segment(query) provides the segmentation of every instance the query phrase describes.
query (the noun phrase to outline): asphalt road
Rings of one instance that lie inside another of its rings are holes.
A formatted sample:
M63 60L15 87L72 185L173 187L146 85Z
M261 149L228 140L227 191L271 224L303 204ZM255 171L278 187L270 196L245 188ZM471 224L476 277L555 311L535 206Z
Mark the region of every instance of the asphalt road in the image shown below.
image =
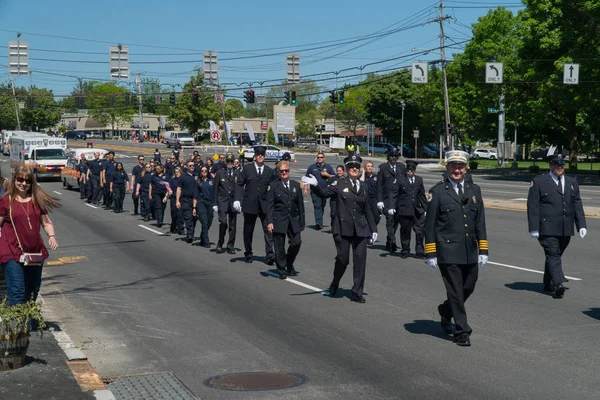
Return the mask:
M564 257L566 274L571 277L565 299L555 300L542 292L543 253L539 244L528 236L524 212L487 210L487 223L491 265L482 269L476 291L466 306L473 332L471 348L458 348L440 329L436 308L445 295L439 271L430 269L423 261L388 254L379 243L368 251L365 305L350 302L351 271L342 279L342 297L331 299L321 292L331 281L334 258L333 240L327 230L316 232L309 226L302 235L303 243L296 266L301 275L283 282L267 274L270 267L258 260L251 264L244 263L241 249L234 257L184 243L179 236L160 235L152 231L167 232L126 213L118 215L82 204L78 192L63 190L61 183L42 183L45 189L61 198L63 207L52 213L61 247L52 257L55 265L46 265L42 292L52 319L58 321L76 345L80 345L103 377L109 377L171 370L201 399L437 399L450 397L464 399L596 399L600 397L600 320L600 296L596 288L600 275L594 260L598 253L594 247L600 231L600 221L589 219L586 239L574 238ZM215 375L253 371L286 371L307 375L308 383L292 389L267 392L240 393L207 388L202 380ZM256 256L264 256L261 235L257 227L254 242ZM312 205L307 202L307 223L314 224ZM240 216L236 248L242 248ZM215 242L218 227L215 219L210 237ZM380 235L385 235L384 221L379 224ZM431 172L426 179L426 186L437 173ZM131 210L131 199L127 197L125 210ZM305 158L300 158L298 169L303 170Z

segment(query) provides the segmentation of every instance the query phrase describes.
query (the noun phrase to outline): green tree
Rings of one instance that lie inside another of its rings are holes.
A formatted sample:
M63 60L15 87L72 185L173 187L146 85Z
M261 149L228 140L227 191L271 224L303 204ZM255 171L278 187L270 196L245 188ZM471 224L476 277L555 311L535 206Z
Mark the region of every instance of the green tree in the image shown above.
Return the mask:
M178 97L176 105L171 107L169 117L171 123L183 125L192 132L196 132L200 129L208 129L210 120L219 121L222 117L221 109L220 105L214 103L214 90L204 83L202 74L199 70L196 75L191 77L184 87L183 94ZM198 93L198 103L193 105L193 92Z
M226 117L228 120L242 116L244 113L244 106L241 100L231 98L225 101L224 106Z
M364 105L368 100L368 91L363 85L352 89L348 88L344 89L344 104L336 104L336 119L339 120L343 128L352 132L355 137L358 128L364 125L367 121L367 112Z
M88 96L86 96L86 106L90 116L102 125L110 124L112 131L114 131L117 124L125 122L130 119L132 115L134 115L136 110L125 104L125 95L129 91L113 82L108 82L100 83L94 82Z
M21 111L21 123L22 127L29 127L35 131L56 126L61 118L61 111L53 97L52 92L46 89L40 89L33 87L29 92L30 99L29 102L29 106Z
M317 119L317 110L312 110L296 116L297 125L296 128L296 135L304 136L311 135L315 135L315 127Z
M12 93L12 87L6 83L2 83L0 86L0 129L17 129L17 122ZM20 89L24 91L24 89Z
M143 112L146 113L161 115L168 115L170 107L169 99L168 99L171 89L162 87L158 78L151 78L145 77L141 79L141 83L140 83L143 96ZM157 97L159 98L160 104L157 104Z

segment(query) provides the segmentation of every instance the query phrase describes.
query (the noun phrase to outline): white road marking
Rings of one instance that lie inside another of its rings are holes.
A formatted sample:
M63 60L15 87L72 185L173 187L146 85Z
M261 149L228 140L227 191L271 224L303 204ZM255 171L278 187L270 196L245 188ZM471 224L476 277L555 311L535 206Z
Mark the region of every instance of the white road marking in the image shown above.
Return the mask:
M290 278L288 277L285 281L302 287L313 291L318 293L329 294L328 290L316 288L316 287L306 284L295 279ZM265 273L274 277L279 278L279 274L271 271L265 271Z
M92 208L97 209L98 207L92 205L87 203L84 203L85 205Z
M511 199L511 201L527 201L527 198L514 198L516 199Z
M516 266L505 264L488 261L489 264L491 264L519 270L536 273L541 274L545 273L542 271L535 270ZM566 276L567 279L578 281L580 281L583 279L574 277Z
M148 227L141 224L138 226L149 231L150 231L159 235L164 235L164 233L153 229Z
M62 195L62 193L57 191L52 191L55 193L59 195Z

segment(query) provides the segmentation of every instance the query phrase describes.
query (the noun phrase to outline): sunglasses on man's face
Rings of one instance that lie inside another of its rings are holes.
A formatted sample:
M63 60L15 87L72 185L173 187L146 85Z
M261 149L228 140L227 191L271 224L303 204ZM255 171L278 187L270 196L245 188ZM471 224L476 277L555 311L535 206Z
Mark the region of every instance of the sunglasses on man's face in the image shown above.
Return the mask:
M322 159L325 157L323 156L318 156L317 159Z
M347 168L348 169L360 169L360 163L350 163L346 164Z
M291 171L288 169L282 169L278 170L283 174L284 173L288 173Z
M190 168L195 168L195 165L193 164L188 164L187 167Z
M17 177L16 180L17 182L23 184L21 183L32 184L32 179L23 178L21 177Z

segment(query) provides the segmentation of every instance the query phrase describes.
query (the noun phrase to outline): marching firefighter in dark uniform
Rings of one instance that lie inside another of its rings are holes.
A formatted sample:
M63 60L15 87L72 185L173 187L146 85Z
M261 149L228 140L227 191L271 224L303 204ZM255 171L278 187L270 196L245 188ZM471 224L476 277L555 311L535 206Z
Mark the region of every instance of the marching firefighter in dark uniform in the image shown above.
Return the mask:
M194 198L198 197L197 183L196 185L197 176L193 174L195 168L195 164L193 160L188 160L186 164L186 170L178 181L178 187L176 193L176 206L180 211L180 217L182 218L186 233L186 239L187 243L192 243L194 238L194 231L195 219L193 215L193 206Z
M92 204L99 205L101 189L100 182L101 184L101 173L103 169L104 160L100 160L100 155L99 151L94 153L94 158L89 165L88 175L88 179L91 183L91 189L88 198L87 202Z
M399 155L398 150L394 149L389 151L387 156L388 162L381 164L377 175L377 206L379 210L385 214L386 220L386 229L387 233L386 242L386 250L393 252L397 251L396 237L395 237L398 226L398 220L395 214L399 187L399 178L405 175L405 166L400 162L396 162Z
M222 169L218 170L214 178L213 193L212 199L214 212L218 213L219 223L219 238L217 244L217 253L223 253L223 247L225 240L225 235L229 230L229 238L227 242L227 250L228 254L235 254L235 245L237 217L238 212L233 209L233 204L236 198L241 197L241 188L238 183L240 172L233 168L235 159L233 153L227 153L226 158L226 169Z
M467 170L468 153L462 151L452 150L447 157L447 166L448 180L440 182L430 189L427 199L428 203L425 227L425 239L426 263L433 268L439 267L447 293L447 300L438 306L442 327L446 333L452 334L451 318L456 322L454 335L456 343L461 346L470 346L470 337L472 330L467 321L465 303L474 290L478 275L478 266L488 264L488 243L486 234L484 206L479 186L465 182L464 175Z
M329 288L329 293L332 298L336 295L340 281L350 261L350 252L352 248L353 260L353 273L354 283L352 290L351 300L360 303L365 303L363 292L366 268L367 246L369 240L376 242L378 235L372 211L367 202L368 197L366 184L358 179L362 160L358 155L350 155L344 159L347 173L347 177L339 180L337 184L323 188L318 185L318 181L312 174L302 178L303 183L310 186L317 195L324 197L336 196L336 214L332 226L337 255L335 261L334 276Z
M80 199L87 199L90 188L90 184L88 178L88 172L89 168L87 160L85 154L82 154L81 157L79 165L78 163L79 175Z
M405 175L400 177L397 207L397 214L400 227L401 249L401 258L407 258L410 252L411 230L415 232L415 248L416 258L425 259L424 242L424 233L425 215L427 204L426 195L423 180L420 176L415 175L418 162L410 160L406 162L406 170Z
M237 152L239 160L240 165L243 166L245 161L245 156L244 158L245 153L242 145L241 144Z
M271 182L268 190L267 211L267 229L272 233L275 250L275 259L280 279L286 279L287 275L296 276L297 272L294 267L294 262L299 252L301 245L301 232L305 226L305 215L303 195L303 190L298 182L289 179L290 171L289 161L282 161L277 164L279 178ZM286 253L285 247L285 241L287 235L289 247Z
M234 202L233 206L235 211L244 213L244 232L243 232L245 252L245 261L250 264L253 260L252 256L253 252L252 246L253 238L253 234L257 218L260 218L264 234L266 259L268 265L273 265L275 258L272 235L267 229L266 215L267 191L270 183L273 179L273 170L264 164L266 149L263 145L254 147L254 163L244 165L238 180L238 184L242 189Z
M106 156L106 160L103 166L103 170L101 173L101 185L104 191L104 195L103 204L106 209L112 209L112 195L110 191L110 184L112 180L116 167L116 163L114 160L115 155L114 151L109 151Z
M587 233L586 221L577 181L573 178L565 175L564 170L565 161L561 153L550 158L550 173L537 176L532 181L528 196L527 205L529 231L532 237L537 238L544 250L546 260L543 279L544 291L552 292L555 298L562 298L566 290L562 284L567 281L563 273L562 262L561 258L575 232L574 231L574 224L582 240Z

